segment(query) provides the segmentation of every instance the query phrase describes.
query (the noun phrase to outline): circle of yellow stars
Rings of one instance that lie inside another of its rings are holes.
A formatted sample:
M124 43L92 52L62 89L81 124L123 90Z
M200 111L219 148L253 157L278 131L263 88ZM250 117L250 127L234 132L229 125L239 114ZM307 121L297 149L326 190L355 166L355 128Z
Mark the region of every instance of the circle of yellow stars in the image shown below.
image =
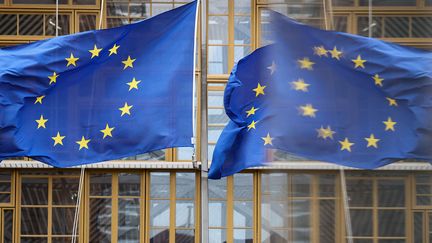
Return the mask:
M65 56L65 62L66 68L73 68L78 66L80 58L75 56L75 55L72 51L67 58ZM66 138L67 137L58 130L55 136L50 137L53 141L53 146L63 146L63 143ZM91 139L81 135L81 139L74 142L78 145L77 148L78 150L89 149L89 144L91 141ZM105 127L99 131L102 133L102 140L113 136L113 132L115 128L106 123ZM36 129L46 129L49 120L42 113L39 118L35 120L37 124ZM122 62L123 70L130 69L134 69L134 63L136 59L129 55ZM128 87L128 91L138 90L141 80L137 80L134 76L130 81L125 83ZM120 112L120 117L123 117L125 115L131 115L131 109L134 107L126 102L125 102L123 106L118 108ZM90 54L90 59L93 59L99 57L103 49L95 44L92 49L88 50ZM60 74L54 72L48 76L49 81L49 85L55 85L57 82ZM116 43L108 50L108 56L117 55L118 51L121 46ZM37 105L42 105L45 95L41 95L36 97L34 104Z
M316 46L312 48L314 56L331 58L340 61L343 56L343 51L336 46L331 49L327 49L323 46ZM318 139L328 140L327 139L333 140L335 132L330 125L322 126L316 130ZM311 104L299 105L298 109L301 116L312 118L316 118L318 110ZM300 78L290 83L291 88L296 91L307 93L311 84L307 82L304 79ZM313 71L315 63L308 57L304 57L297 60L298 67L307 71ZM375 137L375 136L372 132L369 136L364 138L366 147L378 149L381 139ZM367 62L360 54L355 59L351 59L354 69L365 69ZM352 149L355 144L346 137L344 139L339 141L341 151L352 152ZM386 121L383 121L385 131L394 132L397 122L390 117L388 117ZM265 95L265 90L266 86L258 82L256 88L252 89L256 98ZM371 78L377 87L383 87L383 83L384 79L378 74L374 74ZM268 132L265 137L261 137L264 146L268 145L273 146L273 138ZM259 108L252 105L246 112L246 118L255 115ZM277 70L277 65L274 61L266 68L270 71L270 75L273 75ZM247 126L247 131L254 130L259 122L253 119ZM386 97L389 106L397 107L398 105L396 99Z

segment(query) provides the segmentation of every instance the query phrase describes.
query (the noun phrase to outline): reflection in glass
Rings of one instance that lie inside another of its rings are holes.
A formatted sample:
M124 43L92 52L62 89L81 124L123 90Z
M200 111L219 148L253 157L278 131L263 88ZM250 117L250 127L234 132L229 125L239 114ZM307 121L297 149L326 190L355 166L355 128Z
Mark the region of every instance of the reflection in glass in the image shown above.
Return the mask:
M253 195L253 174L245 173L237 173L239 174L234 174L234 198L237 199L252 199Z
M228 0L218 0L216 1L209 1L208 9L210 15L213 14L228 14ZM239 2L237 1L236 1L234 2Z
M176 226L179 227L193 228L194 226L194 212L195 210L193 201L185 201L181 200L183 201L177 201L176 204Z
M394 237L401 236L405 236L405 210L379 210L378 213L378 232L379 236Z
M310 242L311 228L311 223L310 201L307 199L297 199L292 201L292 215L289 216L292 218L293 226L293 236L295 241L306 242Z
M180 147L176 149L177 155L177 159L181 161L187 160L190 161L193 159L193 148L187 147Z
M222 199L226 199L227 188L227 181L226 177L224 177L218 180L209 180L209 198Z
M234 44L238 45L241 44L250 44L251 40L251 21L249 16L234 16Z
M19 17L19 35L43 35L43 15L41 14L20 14Z
M251 50L250 46L234 46L234 62L236 63L241 59L247 55L251 52Z
M85 14L80 14L79 17L79 31L81 32L91 30L95 30L96 28L96 15Z
M336 223L335 216L335 204L334 200L320 200L319 203L319 220L320 218L319 227L320 236L319 234L320 241L318 242L323 243L331 243L335 242L336 237L335 236L335 231L336 231L335 227Z
M150 174L150 197L153 198L170 198L170 173L168 172L154 172Z
M234 220L234 227L252 227L253 221L253 202L249 201L234 201L234 216L233 214Z
M176 230L176 243L193 243L195 241L194 230Z
M372 210L366 209L350 209L350 213L352 228L353 236L372 236L372 229L373 225L372 216Z
M119 189L119 195L122 196L139 196L140 194L141 183L140 182L141 178L140 174L128 173L121 173L118 175Z
M208 44L217 44L219 45L224 44L228 44L228 16L209 16L208 19Z
M17 35L17 15L15 14L0 14L0 35Z
M36 0L38 1L32 0L12 0L12 3L15 4L51 4L55 5L56 4L56 0ZM67 4L68 2L68 0L58 0L58 3L61 4Z
M347 179L347 184L346 182L347 189L347 193L350 207L363 206L372 206L372 181L365 179Z
M335 192L336 182L335 180L336 176L331 174L326 174L324 175L319 175L319 196L322 197L333 197L335 196Z
M79 183L79 178L53 178L52 185L52 203L55 205L75 205L77 200Z
M4 210L2 226L3 228L3 240L0 236L0 242L2 239L4 243L7 243L12 242L13 234L13 211L11 210ZM1 228L0 230L1 232Z
M70 34L70 28L69 30L70 25L69 16L67 15L59 15L58 18L58 28L57 26L58 31L58 35L65 35ZM45 24L45 35L50 36L55 36L56 32L55 27L56 29L56 19L55 15L46 15L45 18L46 23Z
M412 17L412 37L417 38L428 38L432 37L432 17Z
M0 192L10 192L11 188L11 183L9 182L0 182Z
M90 177L90 195L93 196L110 196L111 194L111 181L112 175L110 174L91 174Z
M90 211L89 216L90 220L89 229L90 242L111 242L111 220L112 216L111 211L111 199L99 198L90 198Z
M248 243L252 243L253 237L253 231L250 229L234 229L234 242L237 243L244 243L242 242Z
M21 183L21 204L24 205L47 205L48 203L48 179L46 178L22 178Z
M150 243L164 243L169 242L169 229L152 229L154 230L150 230Z
M96 4L96 0L73 0L73 4L76 5L94 5Z
M48 226L48 209L46 208L21 208L21 234L24 235L42 235L47 234L48 230L47 228Z
M11 199L10 196L10 194L8 193L6 194L0 194L0 203L9 203Z
M348 20L347 16L334 16L333 20L334 28L335 31L346 32L348 32L347 26Z
M209 229L209 242L212 243L217 243L226 242L226 230L224 229Z
M71 208L52 208L52 234L59 235L72 235L75 211L75 207Z
M261 188L263 195L264 193L266 197L269 197L274 200L279 199L283 200L287 198L288 194L288 189L289 181L288 174L286 173L269 173L267 174L262 174L262 188Z
M372 6L415 6L416 4L416 0L373 0L372 4L374 5ZM362 6L369 6L369 0L359 0L359 5Z
M208 123L211 124L222 124L224 125L228 123L229 121L229 119L224 110L221 106L220 108L209 108L208 111Z
M158 15L159 14L170 10L173 9L173 5L171 4L159 4L153 3L152 6L152 16Z
M423 213L421 212L414 212L414 243L423 243L423 236L424 232L423 225Z
M21 237L20 243L46 243L48 242L46 238L38 237Z
M311 175L303 174L296 174L292 175L292 196L297 197L311 196L310 195L311 180L312 176Z
M119 242L128 242L132 243L135 242L139 243L140 226L139 228L140 222L140 200L137 198L129 198L127 199L123 198L119 198L118 205L118 238Z
M209 204L209 226L212 227L222 227L226 226L226 202L224 201L210 201Z
M209 44L208 49L208 73L211 74L224 74L228 73L228 46L210 46Z
M405 204L405 182L402 178L402 180L393 179L395 180L379 180L378 183L378 206L381 207L403 207Z
M370 27L372 30L372 36L370 37L382 37L382 18L380 17L373 17L372 23L369 27L369 21L368 17L358 17L357 21L358 23L358 27L357 27L359 35L368 36L369 30Z
M393 38L400 38L409 37L409 18L407 17L385 17L384 20L384 37Z
M176 172L176 198L191 198L193 199L195 195L195 173L182 173L178 172L177 174Z
M164 227L164 226L168 227L169 226L170 216L170 201L168 200L151 200L150 203L150 225L153 226Z

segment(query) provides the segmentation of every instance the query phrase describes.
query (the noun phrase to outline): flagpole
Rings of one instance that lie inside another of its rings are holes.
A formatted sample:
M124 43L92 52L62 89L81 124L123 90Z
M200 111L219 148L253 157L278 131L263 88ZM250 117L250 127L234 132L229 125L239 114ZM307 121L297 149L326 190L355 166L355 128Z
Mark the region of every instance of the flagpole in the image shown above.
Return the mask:
M200 110L201 112L200 147L201 171L201 217L201 243L209 243L209 236L208 232L209 228L208 219L208 140L207 121L208 115L207 106L208 108L207 99L207 40L206 31L207 27L206 18L207 20L206 11L206 0L199 0L201 5L201 74Z

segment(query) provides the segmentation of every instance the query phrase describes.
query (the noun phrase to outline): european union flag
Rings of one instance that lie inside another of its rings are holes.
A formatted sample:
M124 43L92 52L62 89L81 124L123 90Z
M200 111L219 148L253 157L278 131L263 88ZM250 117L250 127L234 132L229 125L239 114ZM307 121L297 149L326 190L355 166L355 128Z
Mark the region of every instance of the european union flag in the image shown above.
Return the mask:
M342 33L322 30L298 23L277 13L273 13L271 28L274 44L259 49L239 62L232 72L224 94L224 104L226 112L231 120L220 137L215 149L209 175L211 179L232 174L248 167L261 165L268 160L273 149L282 150L291 154L314 160L326 161L353 167L371 169L403 159L416 159L432 161L432 53L369 38Z
M63 167L115 159L172 147L191 147L192 127L192 94L194 75L194 45L197 1L191 3L144 21L116 28L97 31L92 31L40 41L26 45L0 49L0 159L11 157L27 156L57 167Z

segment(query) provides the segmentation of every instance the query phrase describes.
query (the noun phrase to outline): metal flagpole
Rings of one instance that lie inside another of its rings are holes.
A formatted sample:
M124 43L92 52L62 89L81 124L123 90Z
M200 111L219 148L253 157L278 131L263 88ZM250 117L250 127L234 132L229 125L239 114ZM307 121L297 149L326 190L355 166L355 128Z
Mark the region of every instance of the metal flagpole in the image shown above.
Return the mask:
M368 37L372 37L372 31L373 23L372 8L372 4L373 4L372 0L369 0L368 5Z
M353 243L353 237L351 219L349 209L349 203L346 186L346 180L344 170L343 168L340 169L341 185L342 195L344 211L345 221L346 231L347 235L347 239L348 243Z
M207 99L207 40L206 31L207 27L206 4L206 0L200 0L201 8L201 86L200 109L201 113L200 146L201 172L201 239L201 243L209 243L208 225L209 227L208 220L208 142L207 119L208 117L207 106L208 108Z
M58 34L58 26L59 10L59 2L60 1L56 0L56 8L55 23L55 35L57 38Z

